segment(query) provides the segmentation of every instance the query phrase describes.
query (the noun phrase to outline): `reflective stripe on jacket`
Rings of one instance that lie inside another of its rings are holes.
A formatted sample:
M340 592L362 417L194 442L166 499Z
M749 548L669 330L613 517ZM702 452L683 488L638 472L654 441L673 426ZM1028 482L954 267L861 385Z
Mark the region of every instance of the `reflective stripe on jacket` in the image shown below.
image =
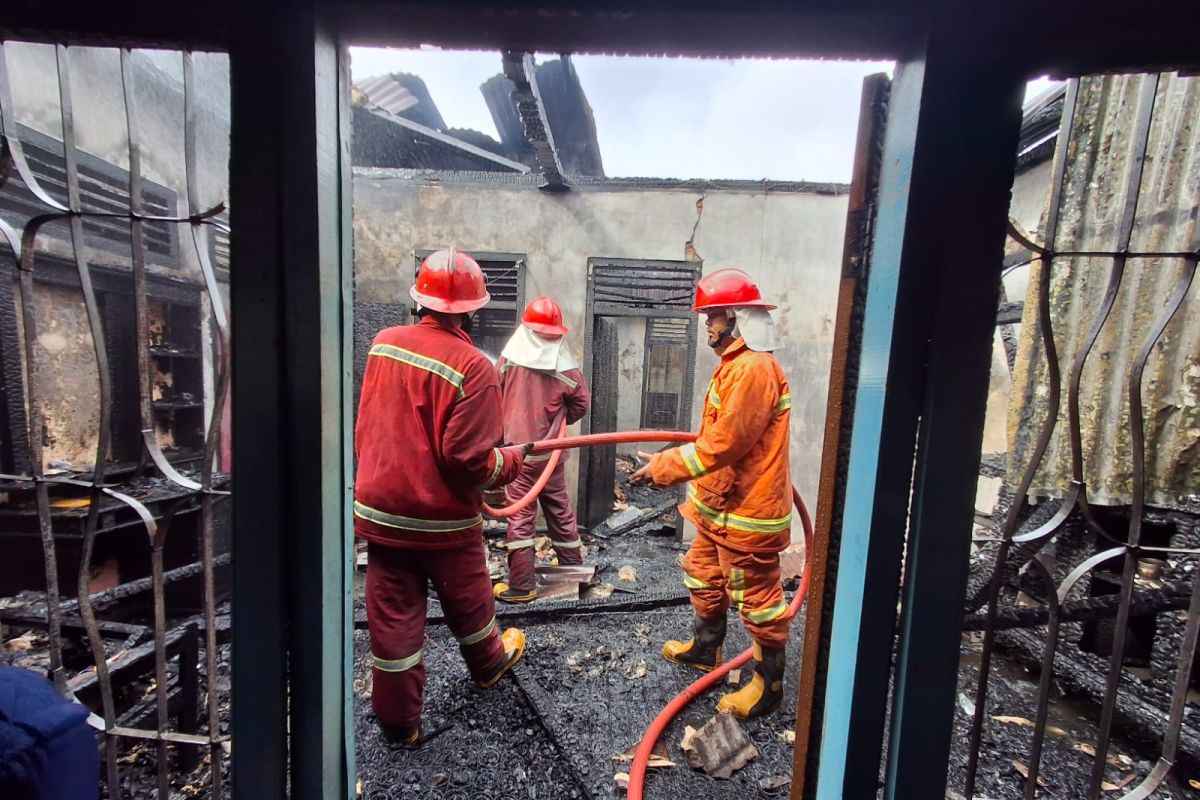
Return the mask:
M779 363L772 354L751 351L740 338L725 351L706 393L698 441L656 454L650 462L651 475L658 485L671 485L690 480L686 501L680 508L683 515L730 549L746 552L778 552L789 545L792 513L789 449L791 401L790 388Z
M472 344L467 333L426 316L419 324L385 329L376 336L367 358L355 434L357 465L354 512L357 536L386 545L416 548L440 548L478 542L483 489L509 482L520 470L520 459L499 449L502 431L499 385L494 367Z

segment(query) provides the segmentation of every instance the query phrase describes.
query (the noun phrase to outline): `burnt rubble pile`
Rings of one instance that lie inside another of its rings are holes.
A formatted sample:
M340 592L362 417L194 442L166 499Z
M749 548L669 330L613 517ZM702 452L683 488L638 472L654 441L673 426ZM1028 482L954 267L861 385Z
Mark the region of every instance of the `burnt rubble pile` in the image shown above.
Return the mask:
M1038 780L1053 796L1078 797L1087 787L1105 701L1121 603L1123 559L1118 549L1110 559L1100 555L1123 540L1130 526L1129 508L1092 506L1090 522L1078 507L1064 512L1058 500L1023 506L1018 535L1055 525L1056 535L1012 547L1001 569L998 602L991 621L1000 658L993 657L976 793L1003 797L1027 760L1037 712L1038 681L1047 649L1051 601L1043 567L1057 589L1076 581L1057 602L1058 628L1043 758ZM1196 514L1148 508L1141 521L1143 543L1171 549L1142 551L1134 565L1121 668L1112 698L1113 727L1121 742L1110 750L1104 785L1107 791L1134 786L1148 775L1172 730L1171 713L1188 629L1200 624L1187 610L1197 576L1200 535ZM999 547L994 541L976 545L965 606L963 660L960 669L960 698L973 708L983 632L989 625L988 603ZM1200 684L1193 659L1184 664L1191 689L1180 708L1179 753L1172 779L1156 790L1155 797L1187 796L1188 778L1200 778L1200 710L1193 701ZM951 774L966 764L971 714L959 708L955 723L956 734ZM985 536L996 537L1013 498L1006 485ZM1041 567L1028 566L1036 558Z

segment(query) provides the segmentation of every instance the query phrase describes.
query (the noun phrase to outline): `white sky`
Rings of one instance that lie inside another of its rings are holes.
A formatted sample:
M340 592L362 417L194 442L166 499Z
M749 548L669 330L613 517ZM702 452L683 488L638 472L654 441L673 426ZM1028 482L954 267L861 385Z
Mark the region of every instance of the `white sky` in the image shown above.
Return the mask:
M862 78L875 72L893 72L891 63L747 59L713 60L573 55L573 60L594 113L605 174L615 177L703 178L799 180L848 182L850 178ZM394 72L410 72L422 77L448 126L475 129L499 139L478 86L502 69L499 52L351 48L351 64L354 81ZM1049 83L1041 80L1029 97ZM538 55L539 62L556 56Z

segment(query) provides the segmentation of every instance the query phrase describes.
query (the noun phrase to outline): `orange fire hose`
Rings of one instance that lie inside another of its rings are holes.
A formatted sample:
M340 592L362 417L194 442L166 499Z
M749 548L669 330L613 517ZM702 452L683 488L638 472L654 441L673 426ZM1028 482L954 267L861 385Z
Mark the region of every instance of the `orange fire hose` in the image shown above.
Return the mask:
M512 505L496 508L484 503L483 510L493 518L507 518L520 511L535 501L545 487L558 462L562 450L611 444L641 442L694 442L697 434L677 431L642 431L593 434L568 437L564 436L567 424L563 418L558 437L534 442L529 455L551 454L540 476L528 493Z
M689 685L661 710L647 729L635 751L627 793L627 800L642 800L647 765L654 746L672 719L689 703L733 670L748 662L754 653L751 647ZM506 508L493 510L485 506L486 510L495 516L509 516L532 502L544 487L556 463L559 451L569 448L639 442L690 442L698 439L695 433L675 431L641 431L606 433L567 437L562 435L566 428L565 419L559 437L534 443L531 454L552 453L542 476L528 494L515 504ZM811 565L806 556L813 551L813 526L808 510L798 491L792 486L793 503L800 516L805 540L806 561L799 585L789 605L789 613L796 615L804 601L809 587Z

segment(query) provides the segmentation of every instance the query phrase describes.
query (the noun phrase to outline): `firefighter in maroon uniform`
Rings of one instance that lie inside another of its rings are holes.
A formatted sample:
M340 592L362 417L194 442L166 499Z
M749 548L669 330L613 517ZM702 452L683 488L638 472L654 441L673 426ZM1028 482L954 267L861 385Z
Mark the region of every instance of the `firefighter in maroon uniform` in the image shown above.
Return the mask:
M542 295L531 302L524 312L522 322L505 347L497 365L502 389L505 441L523 443L556 436L563 417L571 425L586 415L590 402L590 390L562 338L569 330L563 325L561 309L553 299ZM520 603L537 599L534 548L536 504L531 504L509 518L507 536L509 580L494 587L495 597L503 602ZM559 565L581 565L582 549L575 515L571 508L565 477L565 450L538 499L547 523L549 534ZM519 476L505 488L509 504L517 501L528 493L539 478L549 455L529 456Z
M451 249L437 251L423 261L411 295L418 305L419 324L381 330L372 343L364 377L355 436L357 460L354 511L355 534L368 542L366 600L373 669L373 707L387 735L405 744L418 745L425 671L421 654L426 619L427 585L432 585L476 685L487 689L521 658L526 638L518 628L498 632L489 572L482 547L481 491L510 482L522 469L524 447L498 447L503 437L500 391L496 371L486 357L473 347L469 332L471 315L490 300L479 265L468 255Z

